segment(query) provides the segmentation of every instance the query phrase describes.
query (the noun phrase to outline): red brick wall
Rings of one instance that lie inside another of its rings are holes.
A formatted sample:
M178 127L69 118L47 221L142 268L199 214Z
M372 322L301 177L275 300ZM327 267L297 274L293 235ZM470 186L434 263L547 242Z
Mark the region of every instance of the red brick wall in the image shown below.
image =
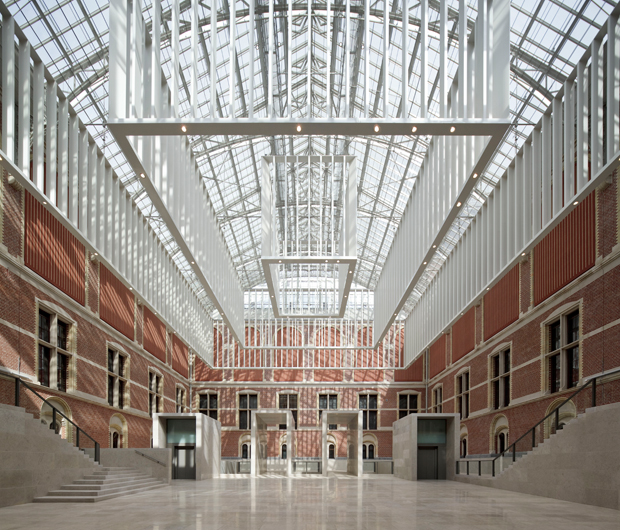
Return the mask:
M134 308L135 302L133 293L110 271L104 266L100 265L101 283L100 318L132 340L134 339Z
M174 334L172 340L172 368L181 375L186 378L189 376L188 369L188 353L189 355L188 347Z
M394 370L394 381L400 382L409 381L423 381L424 377L423 366L424 368L424 356L422 355L411 364L408 369L398 370Z
M24 262L26 266L68 295L83 306L85 299L85 248L50 212L29 193L25 191L25 237Z
M534 248L533 255L534 277L534 303L537 305L595 265L596 255L596 230L595 207L595 193L592 193L579 205Z
M475 343L475 307L472 307L462 316L457 321L452 328L452 362L455 362L474 349Z
M143 308L144 319L143 323L144 335L144 349L165 363L166 361L166 329L164 323L146 307Z
M446 350L447 336L443 335L429 348L429 376L431 379L446 369Z
M495 285L484 295L484 340L489 339L519 318L519 307L520 303L519 292L519 265L516 265Z

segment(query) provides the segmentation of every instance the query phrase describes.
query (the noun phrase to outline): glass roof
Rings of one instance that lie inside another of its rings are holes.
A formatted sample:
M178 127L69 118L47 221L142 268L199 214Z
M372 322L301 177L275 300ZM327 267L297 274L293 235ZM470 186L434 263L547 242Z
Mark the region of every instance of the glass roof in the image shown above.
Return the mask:
M265 283L260 260L260 158L266 155L348 154L358 157L358 261L354 281L361 287L374 290L428 145L428 137L279 137L216 136L192 138L192 145L245 291ZM406 316L499 179L566 78L616 4L609 0L513 0L511 6L511 127L465 205L400 315ZM101 0L8 0L8 8L129 191L198 293L204 292L106 126L108 111L108 3ZM294 88L292 114L311 103L313 115L322 112L326 103L326 86L313 82L310 101L305 83L294 84L307 64L307 3L294 1L291 56ZM371 25L371 46L352 56L353 76L364 69L363 55L369 53L370 107L382 105L381 72L383 57L379 42L383 1L370 2L377 23ZM229 116L228 52L229 48L228 0L219 0L217 87L221 116ZM238 20L235 47L237 55L236 81L244 87L236 101L236 115L246 112L249 86L248 16ZM181 84L180 105L182 117L190 114L188 79L191 65L189 0L181 0ZM288 72L286 0L275 2L282 16L276 16L276 76L278 80ZM430 0L429 80L437 78L439 32L433 20L438 19L439 2ZM198 116L208 116L209 65L203 53L198 52ZM457 70L457 0L449 0L449 79ZM260 68L260 54L255 54L254 105L256 115L266 114L266 76ZM162 69L170 77L169 47L171 15L171 1L163 0ZM322 64L328 51L324 24L312 22L312 60ZM394 87L399 85L400 36L392 37L389 50L388 73ZM344 48L333 47L334 93L339 94L345 69ZM419 60L413 66L410 116L419 114ZM210 24L210 2L199 1L199 17L205 33L200 32L200 46L206 46L205 35ZM363 28L357 14L364 0L351 0L351 42ZM364 103L363 90L351 92L352 116L361 116ZM389 115L396 116L400 111L400 95L389 89ZM410 42L416 41L419 4L411 8ZM325 1L312 2L313 17L318 21L325 15ZM257 26L256 47L265 47L266 23ZM401 1L393 0L389 5L391 15L400 21ZM432 88L430 114L438 114L438 91ZM477 2L469 1L469 32L473 29ZM143 13L150 31L151 2L143 1ZM236 2L237 14L248 9L247 1ZM342 27L342 9L337 9L335 28ZM334 97L333 106L344 104L344 97ZM398 23L390 26L390 32L400 32ZM267 6L267 0L259 0L258 5ZM338 8L344 0L331 2ZM279 102L283 109L288 103L285 99Z

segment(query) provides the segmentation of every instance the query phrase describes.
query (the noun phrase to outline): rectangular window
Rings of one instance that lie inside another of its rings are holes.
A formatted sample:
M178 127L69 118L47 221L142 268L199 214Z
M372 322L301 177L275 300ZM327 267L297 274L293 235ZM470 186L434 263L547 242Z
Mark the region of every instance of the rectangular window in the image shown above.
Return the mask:
M443 395L442 386L437 386L433 391L432 395L433 401L433 405L432 410L436 413L442 413L443 409Z
M279 394L279 409L286 409L291 410L293 417L293 429L297 429L298 401L298 394ZM286 424L282 424L278 427L282 430L286 430Z
M176 412L179 413L183 413L185 408L185 389L181 387L177 387L176 390Z
M399 394L399 419L403 418L409 414L414 414L418 413L418 394Z
M510 348L495 354L491 358L491 372L490 376L491 392L491 408L495 410L510 405L510 373L511 369L510 362Z
M155 413L163 412L163 391L162 376L149 370L149 413L151 416Z
M108 404L113 407L124 408L125 402L125 393L127 386L127 374L128 362L127 357L118 351L112 349L108 349Z
M239 394L239 430L247 430L251 429L251 411L257 409L257 401L258 396L255 394Z
M39 384L67 392L68 384L69 368L72 356L68 351L70 325L60 320L56 314L40 309L38 315L38 340Z
M208 416L216 420L218 419L218 394L201 394L199 397L199 412Z
M457 410L460 414L460 419L466 419L469 415L469 407L470 373L467 371L457 376L456 381L456 400Z
M359 397L359 407L362 411L363 419L363 430L377 430L378 395L374 394L361 394Z
M40 384L46 386L50 387L50 361L51 359L50 348L39 344L39 380Z
M320 423L322 415L323 410L337 410L338 406L338 394L319 394L319 423ZM337 430L338 426L337 424L329 424L328 427L329 430Z
M548 390L553 393L572 388L578 385L579 379L580 317L579 310L574 310L548 325L547 328L549 349L547 353L546 362L548 373Z

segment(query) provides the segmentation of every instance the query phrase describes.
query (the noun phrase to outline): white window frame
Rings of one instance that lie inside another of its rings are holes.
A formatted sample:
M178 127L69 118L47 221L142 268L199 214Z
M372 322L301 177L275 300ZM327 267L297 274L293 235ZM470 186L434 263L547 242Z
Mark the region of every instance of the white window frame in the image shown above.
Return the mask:
M106 365L107 373L106 382L108 405L123 410L129 408L129 375L130 357L128 353L117 344L108 342L106 345ZM114 377L113 403L110 405L109 400L109 376ZM111 350L114 354L113 369L111 373L109 369L109 355ZM119 406L121 380L124 384L124 389L122 394L123 400L123 406ZM124 370L122 375L118 372L121 357L124 358Z
M38 384L57 391L70 393L75 390L75 372L76 368L75 357L75 350L77 327L76 321L69 316L64 310L55 304L37 299L36 302L36 353L35 358L36 372L36 380ZM40 349L40 345L48 348L50 352L49 369L49 385L44 385L40 377L41 360ZM50 315L50 324L49 328L50 338L49 342L42 339L39 334L39 328L40 310ZM67 357L66 378L66 389L62 390L58 388L58 354ZM67 325L67 345L66 349L58 348L58 320Z
M572 388L576 388L580 385L582 378L582 372L583 346L582 348L583 334L582 330L583 322L583 305L580 300L574 303L567 304L559 308L550 315L545 321L541 323L542 331L542 364L543 390L546 395L555 394ZM569 385L568 376L568 351L577 347L579 356L578 365L578 375L577 382L573 385ZM559 355L560 363L560 387L553 392L550 379L550 369L549 365L551 358L556 355ZM569 343L567 335L568 330L567 319L573 312L578 312L579 323L578 330L579 336L577 340ZM551 327L558 322L560 323L560 347L551 351Z
M489 406L489 410L501 410L509 406L512 400L512 371L513 355L512 342L507 342L496 347L488 356L488 374L489 387L488 392ZM498 384L498 407L495 407L495 395L494 388L496 381ZM494 359L499 357L498 366L498 375L494 376ZM506 384L508 384L508 404L504 401ZM509 354L509 365L507 371L505 365L507 351Z
M153 367L149 367L148 370L149 378L148 382L149 404L149 415L152 415L156 413L162 413L164 406L164 378L162 373L157 369ZM159 378L159 388L155 389L152 388L152 381L150 375L151 374ZM159 398L159 408L157 405L157 398Z
M454 382L455 402L455 412L459 413L461 421L469 417L471 408L470 403L471 379L471 371L469 366L468 366L461 369L455 376ZM464 378L467 382L467 389L463 390L463 383ZM465 402L467 406L463 407L463 399ZM462 408L466 408L463 414ZM460 393L458 391L460 387Z

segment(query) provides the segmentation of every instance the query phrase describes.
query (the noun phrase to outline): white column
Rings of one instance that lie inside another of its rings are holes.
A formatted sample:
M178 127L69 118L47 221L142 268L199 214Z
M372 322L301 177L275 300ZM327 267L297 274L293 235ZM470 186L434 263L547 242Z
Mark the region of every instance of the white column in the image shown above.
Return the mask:
M420 95L421 99L420 104L420 116L423 120L427 118L427 103L428 97L427 92L428 72L427 68L428 60L428 0L420 0L420 39L421 37L420 46L420 60L421 62L420 67L421 71L420 76Z
M31 130L30 119L31 80L30 73L30 43L26 40L20 40L19 45L19 58L18 103L20 110L18 124L20 135L18 143L18 164L23 174L28 178L30 177L30 134Z
M563 206L562 196L563 180L563 167L562 122L563 118L562 107L562 97L556 96L552 103L552 187L553 191L552 204L552 215L556 216Z
M4 14L2 20L2 148L8 158L13 162L15 158L16 135L15 126L15 82L16 74L14 33L15 27L14 20L11 15Z
M576 104L577 112L576 140L577 160L576 178L578 191L580 191L588 183L588 160L589 154L588 131L588 115L589 111L588 106L588 87L586 69L586 65L584 61L580 61L577 66L577 100Z
M110 37L109 48L109 119L128 118L127 100L129 76L128 47L128 2L124 0L111 0L109 10Z
M46 165L46 194L52 204L57 205L57 107L57 86L55 81L48 80L46 90Z
M58 207L64 215L68 217L68 186L69 142L69 116L68 112L69 108L68 102L66 98L62 98L59 102L58 111Z
M33 174L33 180L36 187L42 192L44 192L44 181L45 177L44 172L44 109L45 105L44 80L44 67L42 62L35 61L33 71Z
M79 120L76 114L69 116L69 154L68 158L69 162L68 189L68 194L69 219L77 228L79 215L79 156L78 152L79 142Z
M619 104L620 76L620 38L618 24L618 15L615 14L609 17L607 24L607 88L606 95L607 103L606 107L607 147L607 162L619 150L619 131L620 127Z
M602 99L603 89L603 51L601 48L601 42L595 38L591 45L592 49L590 73L591 73L591 90L590 95L591 105L590 109L591 121L591 153L590 157L591 161L591 173L593 178L603 165L603 103Z

